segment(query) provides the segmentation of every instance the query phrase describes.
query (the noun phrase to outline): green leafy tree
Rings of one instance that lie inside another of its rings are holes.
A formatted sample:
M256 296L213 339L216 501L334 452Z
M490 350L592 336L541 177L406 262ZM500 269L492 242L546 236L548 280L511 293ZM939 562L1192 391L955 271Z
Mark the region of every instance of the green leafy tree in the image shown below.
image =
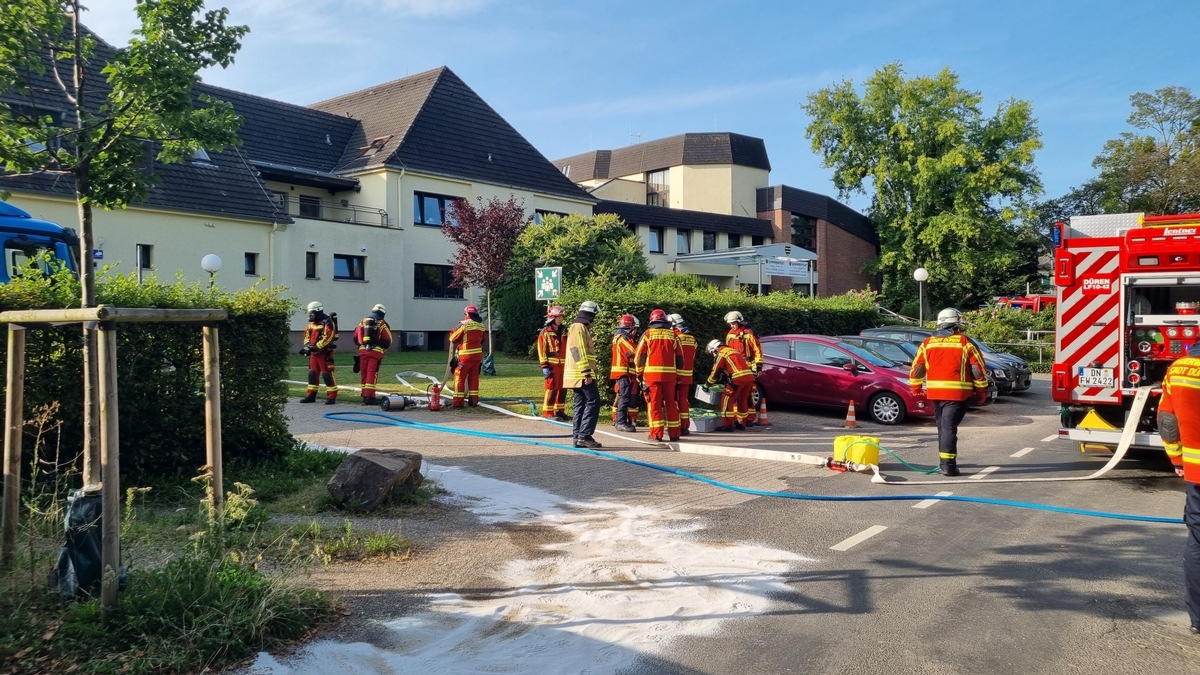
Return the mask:
M989 118L981 110L981 95L961 88L958 76L947 69L932 77L906 78L900 64L888 64L866 81L861 96L849 81L811 93L802 107L811 118L806 133L827 167L833 168L833 181L841 197L873 191L868 214L878 231L881 252L871 269L883 277L883 295L893 307L918 294L912 271L922 265L931 272L927 287L931 304L974 305L1010 286L1031 268L1029 256L1039 245L1037 231L1022 222L1032 214L1028 203L1042 188L1032 160L1041 143L1029 102L1009 99Z
M1185 87L1166 87L1151 93L1135 93L1130 98L1133 109L1127 122L1139 131L1122 133L1119 138L1107 142L1102 152L1092 163L1101 172L1095 182L1102 191L1103 209L1107 213L1144 212L1152 214L1170 214L1200 211L1200 101Z
M638 238L617 215L598 214L592 217L551 215L544 218L542 224L526 228L522 233L508 265L505 280L498 286L496 294L496 309L505 326L503 348L507 353L526 354L543 322L545 311L534 299L534 270L539 267L562 267L562 281L564 290L585 285L613 289L626 287L648 280L653 276ZM569 317L573 308L566 308Z
M141 24L126 46L116 50L92 36L80 22L84 7L79 0L0 0L0 157L5 172L12 174L47 173L70 177L79 208L81 307L95 307L95 277L91 264L94 207L120 208L143 199L154 178L141 160L150 151L162 162L180 162L203 148L218 150L235 143L240 122L229 104L193 93L200 69L231 64L247 26L226 26L227 9L204 11L203 0L138 0L135 9ZM95 330L85 328L85 481L98 477L98 402L91 395L97 388Z

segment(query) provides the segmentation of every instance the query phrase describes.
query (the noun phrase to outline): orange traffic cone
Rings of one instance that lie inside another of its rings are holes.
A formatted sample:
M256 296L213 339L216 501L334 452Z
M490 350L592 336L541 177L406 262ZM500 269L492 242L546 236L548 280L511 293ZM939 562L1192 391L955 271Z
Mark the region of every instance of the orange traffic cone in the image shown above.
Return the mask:
M760 399L760 404L757 418L755 422L756 426L771 426L768 416L765 396Z
M847 428L857 428L855 405L854 401L850 399L848 409L845 420L844 426Z

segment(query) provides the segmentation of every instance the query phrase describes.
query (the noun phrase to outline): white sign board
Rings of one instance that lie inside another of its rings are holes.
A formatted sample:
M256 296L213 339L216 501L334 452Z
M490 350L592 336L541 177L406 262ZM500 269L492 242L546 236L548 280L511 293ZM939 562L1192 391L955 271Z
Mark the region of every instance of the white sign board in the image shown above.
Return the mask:
M805 260L800 260L789 262L777 260L769 260L764 263L764 271L773 276L789 276L795 278L807 279L809 275L809 261Z

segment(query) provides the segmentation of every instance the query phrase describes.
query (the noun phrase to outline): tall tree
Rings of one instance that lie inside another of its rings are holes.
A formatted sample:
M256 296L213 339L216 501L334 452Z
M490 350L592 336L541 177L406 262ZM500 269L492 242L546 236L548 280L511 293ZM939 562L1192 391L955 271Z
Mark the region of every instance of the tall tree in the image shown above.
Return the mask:
M1008 100L990 118L981 113L981 95L961 89L958 77L947 69L934 76L907 79L900 64L888 64L866 81L861 97L849 80L810 94L802 107L811 119L805 131L826 165L834 170L833 181L841 197L873 191L868 214L880 234L881 254L872 267L883 278L883 294L894 307L917 295L913 270L920 265L929 270L929 298L936 304L973 305L1011 284L1013 273L1029 268L1030 243L1038 234L1021 222L1031 213L1027 202L1041 191L1040 179L1033 167L1034 152L1042 147L1029 102Z
M49 173L70 178L79 207L81 307L95 306L95 279L92 267L93 207L120 208L143 199L155 177L141 160L151 151L163 162L180 162L202 149L220 149L239 142L236 135L240 122L229 104L192 93L202 68L230 65L248 27L226 25L228 9L204 11L203 0L137 0L135 9L141 24L126 46L117 50L96 39L80 22L84 7L79 0L0 0L0 157L7 173ZM85 481L98 480L98 402L92 394L97 390L96 331L84 328Z
M1195 98L1186 87L1164 87L1152 93L1135 93L1130 98L1133 109L1127 121L1139 132L1123 132L1119 138L1108 141L1092 165L1101 171L1096 181L1103 189L1104 210L1111 213L1141 211L1153 214L1173 214L1200 210L1200 99Z
M506 202L494 197L485 203L478 197L478 208L463 199L455 200L448 210L446 221L442 226L442 233L458 245L452 264L453 287L479 286L485 289L488 307L488 330L489 356L493 346L491 299L492 292L504 278L507 265L520 236L530 222L530 218L525 214L523 203L510 196Z

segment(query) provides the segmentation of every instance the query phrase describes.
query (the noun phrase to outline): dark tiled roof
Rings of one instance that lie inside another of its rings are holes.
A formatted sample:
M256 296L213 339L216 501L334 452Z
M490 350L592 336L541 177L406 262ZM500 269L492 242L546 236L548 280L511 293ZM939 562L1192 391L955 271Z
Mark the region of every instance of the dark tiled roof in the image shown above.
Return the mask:
M361 120L361 128L351 140L337 167L342 173L380 166L490 183L536 192L592 202L594 198L566 178L547 159L447 67L443 67L313 104L313 109Z
M569 165L571 179L577 182L595 179L614 178L683 165L728 164L771 170L763 139L726 132L712 133L688 133L629 146L615 150L599 150L553 161L560 170Z
M594 206L594 213L609 213L618 215L628 224L641 225L653 227L668 227L760 236L772 238L773 232L771 222L761 219L742 216L726 215L617 201L605 200Z
M779 185L757 189L757 212L781 210L812 218L824 220L870 243L878 245L878 238L876 230L867 217L827 196L784 185Z

